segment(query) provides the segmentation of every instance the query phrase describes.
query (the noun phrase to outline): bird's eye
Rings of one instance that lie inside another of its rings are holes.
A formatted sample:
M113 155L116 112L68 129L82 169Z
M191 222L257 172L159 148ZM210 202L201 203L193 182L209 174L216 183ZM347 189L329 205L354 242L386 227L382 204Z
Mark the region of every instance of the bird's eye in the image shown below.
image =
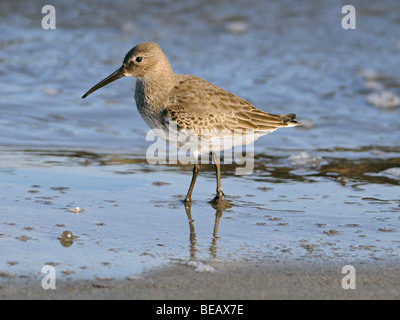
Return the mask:
M141 62L142 61L142 57L137 57L136 60L136 62Z

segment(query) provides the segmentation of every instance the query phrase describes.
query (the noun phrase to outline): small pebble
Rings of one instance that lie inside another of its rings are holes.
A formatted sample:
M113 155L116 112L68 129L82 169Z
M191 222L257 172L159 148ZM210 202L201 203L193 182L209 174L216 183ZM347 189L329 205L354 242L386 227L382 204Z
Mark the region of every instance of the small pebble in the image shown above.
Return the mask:
M75 212L75 214L77 214L83 210L83 209L80 208L80 207L76 207L73 209L68 210L71 212Z

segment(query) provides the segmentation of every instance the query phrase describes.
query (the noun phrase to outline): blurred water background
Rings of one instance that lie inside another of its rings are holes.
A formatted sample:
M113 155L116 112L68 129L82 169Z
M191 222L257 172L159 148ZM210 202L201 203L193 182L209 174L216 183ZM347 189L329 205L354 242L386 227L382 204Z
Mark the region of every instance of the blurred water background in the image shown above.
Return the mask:
M52 1L56 11L56 29L43 30L42 25L44 1L2 1L0 5L0 189L0 271L3 276L39 275L43 264L54 264L62 277L123 277L137 274L146 269L174 262L243 259L318 261L343 260L345 264L372 261L398 261L400 246L399 230L400 206L400 147L399 142L400 114L400 21L398 0L353 1L356 11L356 30L343 30L341 9L347 1L245 1L233 0L175 1ZM123 78L83 100L81 96L92 86L119 67L126 52L142 41L155 41L161 45L176 73L194 74L242 97L261 109L273 113L296 113L303 127L279 130L255 143L255 170L251 176L236 176L233 165L224 167L222 185L233 207L220 211L207 203L213 196L215 185L213 166L205 166L199 177L193 196L194 202L188 211L180 201L190 182L191 166L149 165L144 157L151 142L145 140L148 128L137 112L133 98L134 78ZM66 247L61 244L58 237L66 229L78 237ZM69 210L78 206L83 209L78 215Z

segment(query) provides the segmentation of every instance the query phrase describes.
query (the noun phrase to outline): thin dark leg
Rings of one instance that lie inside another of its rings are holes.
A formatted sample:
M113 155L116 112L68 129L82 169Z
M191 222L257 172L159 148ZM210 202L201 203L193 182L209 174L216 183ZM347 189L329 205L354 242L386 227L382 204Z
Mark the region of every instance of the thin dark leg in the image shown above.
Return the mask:
M193 190L198 174L199 170L199 165L194 163L193 172L191 183L187 194L184 201L186 203L191 201L191 197Z
M210 202L214 203L218 203L219 205L223 199L224 194L222 190L221 183L221 174L219 157L214 153L213 152L213 157L214 159L216 172L217 186L216 192L217 194L215 198Z

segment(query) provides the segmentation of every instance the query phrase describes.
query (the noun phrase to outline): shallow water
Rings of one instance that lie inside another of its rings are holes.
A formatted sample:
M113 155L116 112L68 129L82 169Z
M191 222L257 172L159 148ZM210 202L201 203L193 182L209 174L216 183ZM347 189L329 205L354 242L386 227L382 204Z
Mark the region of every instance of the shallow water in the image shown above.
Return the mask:
M400 97L400 24L397 0L357 2L357 30L342 30L341 25L343 2L284 1L278 3L254 2L244 7L237 1L133 2L122 0L114 3L57 1L57 30L41 29L41 7L31 1L1 2L0 69L1 88L0 143L0 213L0 271L3 276L39 274L44 264L54 264L60 277L92 278L135 276L143 270L173 262L246 259L311 261L341 259L346 263L375 260L397 260L399 255L400 182L399 107L386 105L376 97L384 91ZM137 43L148 40L160 43L177 73L195 74L243 97L262 109L274 113L296 112L303 127L280 130L255 142L255 172L246 176L236 176L233 165L224 166L222 186L232 207L221 211L213 208L208 202L213 196L215 180L212 166L203 166L195 187L192 206L186 209L181 201L190 183L191 166L151 165L145 160L146 150L151 143L145 139L148 128L135 109L133 98L134 79L121 79L84 100L80 98L90 87L119 67L125 53ZM78 238L64 246L57 237L68 229ZM77 214L69 210L77 207L84 209Z

